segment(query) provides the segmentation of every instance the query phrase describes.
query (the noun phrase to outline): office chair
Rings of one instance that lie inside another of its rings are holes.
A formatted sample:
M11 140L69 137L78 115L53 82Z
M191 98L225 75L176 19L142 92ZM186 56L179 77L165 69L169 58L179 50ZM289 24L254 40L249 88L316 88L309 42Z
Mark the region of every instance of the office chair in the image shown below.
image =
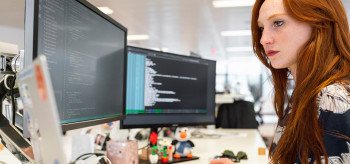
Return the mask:
M231 104L221 104L218 110L218 114L216 120L216 128L242 128L253 129L257 129L258 125L258 123L256 120L256 115L254 109L254 104L251 102L246 101L242 100L238 100Z

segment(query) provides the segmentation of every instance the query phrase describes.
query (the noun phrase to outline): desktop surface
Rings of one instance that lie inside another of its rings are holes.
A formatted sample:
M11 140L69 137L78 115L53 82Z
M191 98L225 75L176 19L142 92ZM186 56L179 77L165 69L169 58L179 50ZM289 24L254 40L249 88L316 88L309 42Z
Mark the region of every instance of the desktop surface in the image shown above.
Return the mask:
M259 133L256 129L217 129L213 130L205 130L206 133L211 133L221 135L221 137L216 139L210 138L194 139L196 146L193 150L193 154L199 156L201 159L190 164L199 164L208 163L213 157L217 155L221 155L226 150L231 150L236 154L240 151L245 151L248 157L248 160L241 160L240 164L264 164L268 163L267 150L264 156L258 155L258 148L261 147L267 148L262 138Z
M3 149L0 148L0 163L4 163L4 164L8 163L15 164L21 164L22 162L15 157L6 147L1 148Z

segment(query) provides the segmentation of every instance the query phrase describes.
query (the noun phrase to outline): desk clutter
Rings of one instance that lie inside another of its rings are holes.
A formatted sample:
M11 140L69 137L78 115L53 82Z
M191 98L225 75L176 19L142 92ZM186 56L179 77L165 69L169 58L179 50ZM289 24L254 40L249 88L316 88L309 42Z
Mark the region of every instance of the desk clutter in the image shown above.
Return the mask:
M141 146L137 140L128 140L128 138L137 138L133 136L124 136L132 134L130 135L140 136L139 132L135 134L134 132L130 133L124 132L128 130L118 129L116 125L111 124L105 127L106 123L97 134L91 134L91 130L83 130L83 133L89 133L72 136L72 156L71 160L76 162L90 160L96 160L100 157L106 163L108 158L113 164L124 164L128 163L139 164L165 164L199 159L199 157L193 156L191 149L195 146L191 140L191 132L189 128L183 127L176 128L175 132L166 128L162 129L158 133L154 132L147 136L142 132L144 136L140 138L143 143L146 137L148 137L146 145L141 148L138 148ZM167 137L163 138L164 132L167 134ZM107 156L106 160L101 156ZM118 122L113 123L118 125ZM85 143L92 143L92 145L88 144ZM110 127L114 127L111 130ZM158 135L159 133L163 135Z
M149 135L145 135L149 129L138 129L144 135L141 140L135 140L135 136L139 135L136 129L126 131L118 129L117 134L130 135L128 136L116 136L115 132L116 128L115 124L108 125L106 124L100 126L95 126L91 128L72 131L67 132L65 136L65 142L69 147L65 146L65 151L71 155L70 162L75 162L76 164L93 162L98 163L104 163L123 164L127 163L140 164L150 164L155 163L159 164L168 163L176 163L180 161L191 161L185 163L198 164L207 163L217 155L222 156L229 154L223 153L225 149L234 151L234 155L242 164L249 163L267 163L266 151L266 147L263 146L264 142L259 135L258 131L250 129L233 130L227 129L186 128L191 131L189 140L193 142L195 146L191 149L192 159L186 156L178 158L173 158L178 146L174 145L176 139L174 130L164 129L166 128L159 129L158 134ZM73 149L79 148L88 150L76 150L78 153L73 156ZM246 153L248 159L245 160L239 151ZM220 134L227 134L218 136L206 135L211 133ZM237 137L236 133L244 133L244 137ZM168 136L163 137L165 130ZM0 161L8 161L2 159L0 155ZM66 138L71 138L71 140L66 140ZM133 140L128 140L129 137ZM124 139L122 142L120 139ZM253 142L260 141L257 143ZM87 143L92 143L87 145Z
M195 146L191 140L191 133L189 129L185 127L180 127L175 130L173 141L171 141L162 138L158 138L158 134L154 132L151 133L150 138L150 145L143 148L140 157L140 163L148 163L152 164L163 163L172 163L191 160L199 159L199 157L193 156L191 149Z
M128 164L126 163L138 164L139 162L138 150L138 146L137 141L119 141L109 140L111 141L107 141L106 151L107 157L113 164Z

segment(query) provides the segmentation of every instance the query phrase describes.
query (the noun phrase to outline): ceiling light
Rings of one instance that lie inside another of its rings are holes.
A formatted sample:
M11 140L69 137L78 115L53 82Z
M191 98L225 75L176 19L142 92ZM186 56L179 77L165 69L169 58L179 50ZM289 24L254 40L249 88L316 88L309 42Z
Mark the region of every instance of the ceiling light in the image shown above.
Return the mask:
M110 8L108 7L98 7L98 9L102 11L104 13L110 15L108 14L113 14L114 11Z
M212 3L215 8L232 7L238 7L253 6L255 2L255 0L214 0Z
M164 47L162 49L163 52L168 52L170 50L168 48Z
M142 35L129 35L127 36L127 40L131 40L129 41L134 40L148 40L149 38L149 36L144 34Z
M222 31L221 34L223 36L250 36L251 34L251 30L237 30L235 31Z
M151 49L156 51L160 51L160 48L151 48Z
M150 48L153 50L157 51L168 52L169 51L168 48L164 47L162 48Z
M253 51L252 47L229 47L225 49L229 52L242 52Z

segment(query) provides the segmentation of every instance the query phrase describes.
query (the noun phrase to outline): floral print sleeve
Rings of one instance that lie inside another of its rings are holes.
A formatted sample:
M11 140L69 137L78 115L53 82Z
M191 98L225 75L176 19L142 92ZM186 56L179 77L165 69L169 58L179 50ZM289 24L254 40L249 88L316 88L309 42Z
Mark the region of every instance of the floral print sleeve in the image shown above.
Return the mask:
M326 87L322 89L317 98L319 119L320 124L324 129L324 136L323 134L324 145L328 156L328 160L330 164L350 164L350 85L343 83L336 83Z

